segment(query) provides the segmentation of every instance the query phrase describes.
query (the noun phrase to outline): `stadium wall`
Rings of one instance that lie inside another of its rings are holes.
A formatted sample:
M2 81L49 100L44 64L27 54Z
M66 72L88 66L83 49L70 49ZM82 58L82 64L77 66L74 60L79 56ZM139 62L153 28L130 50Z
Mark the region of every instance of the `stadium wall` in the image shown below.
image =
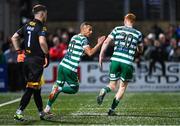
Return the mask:
M180 91L180 65L179 63L175 63L167 62L166 65L166 76L162 76L162 70L161 65L157 63L155 66L155 71L154 71L152 76L148 76L149 68L149 62L142 62L141 64L141 68L137 68L136 64L133 65L135 69L133 74L134 76L132 80L129 84L127 91L131 92L138 91L136 92L147 91ZM98 62L81 62L80 65L79 69L80 71L79 75L80 79L80 91L84 92L85 91L91 91L95 92L100 90L99 89L107 85L109 81L108 77L109 63L110 62L107 62L103 63L103 69L99 69ZM45 83L46 83L43 87L43 92L50 92L52 86L55 82L57 77L58 63L59 62L55 62L50 64L50 65L44 72Z

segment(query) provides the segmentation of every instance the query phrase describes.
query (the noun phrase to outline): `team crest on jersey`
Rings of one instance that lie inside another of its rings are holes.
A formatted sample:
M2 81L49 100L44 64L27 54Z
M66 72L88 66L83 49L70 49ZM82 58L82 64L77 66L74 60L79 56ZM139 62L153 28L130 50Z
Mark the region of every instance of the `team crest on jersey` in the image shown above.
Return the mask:
M43 27L43 31L47 31L47 28L45 27Z
M31 21L29 24L29 25L34 26L35 26L36 22Z

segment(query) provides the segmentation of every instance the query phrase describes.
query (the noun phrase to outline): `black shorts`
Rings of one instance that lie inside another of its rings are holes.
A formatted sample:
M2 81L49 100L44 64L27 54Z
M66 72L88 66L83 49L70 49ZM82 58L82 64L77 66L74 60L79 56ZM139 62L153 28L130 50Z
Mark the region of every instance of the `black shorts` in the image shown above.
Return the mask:
M43 74L43 63L40 62L39 59L34 59L34 57L32 61L32 59L25 60L23 67L23 72L26 82L40 82L42 74Z

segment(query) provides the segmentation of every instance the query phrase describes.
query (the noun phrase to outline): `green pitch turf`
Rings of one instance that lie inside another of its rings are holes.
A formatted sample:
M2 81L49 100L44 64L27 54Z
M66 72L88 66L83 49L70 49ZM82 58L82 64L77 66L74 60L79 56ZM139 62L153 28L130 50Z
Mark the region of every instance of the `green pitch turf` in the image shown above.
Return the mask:
M124 98L120 103L116 111L117 111L118 116L107 116L107 111L111 104L112 100L114 96L114 93L110 93L106 96L104 101L102 105L100 106L96 104L96 99L97 93L79 93L75 95L70 95L60 94L56 102L54 103L52 112L56 115L52 119L43 121L39 120L37 110L33 98L24 113L25 117L28 120L25 122L17 122L13 120L13 116L17 107L18 107L19 102L0 107L0 124L3 125L52 125L50 124L57 125L100 125L180 125L180 93L129 93L127 92L124 97ZM0 93L0 104L18 98L23 94L20 93ZM43 94L43 101L45 106L47 99L47 94Z

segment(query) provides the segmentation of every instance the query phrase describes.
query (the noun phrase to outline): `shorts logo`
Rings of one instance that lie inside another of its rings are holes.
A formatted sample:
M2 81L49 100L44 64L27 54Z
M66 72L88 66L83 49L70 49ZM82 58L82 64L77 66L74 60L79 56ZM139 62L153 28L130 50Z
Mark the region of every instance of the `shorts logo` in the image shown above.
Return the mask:
M116 77L115 74L110 74L110 77Z

